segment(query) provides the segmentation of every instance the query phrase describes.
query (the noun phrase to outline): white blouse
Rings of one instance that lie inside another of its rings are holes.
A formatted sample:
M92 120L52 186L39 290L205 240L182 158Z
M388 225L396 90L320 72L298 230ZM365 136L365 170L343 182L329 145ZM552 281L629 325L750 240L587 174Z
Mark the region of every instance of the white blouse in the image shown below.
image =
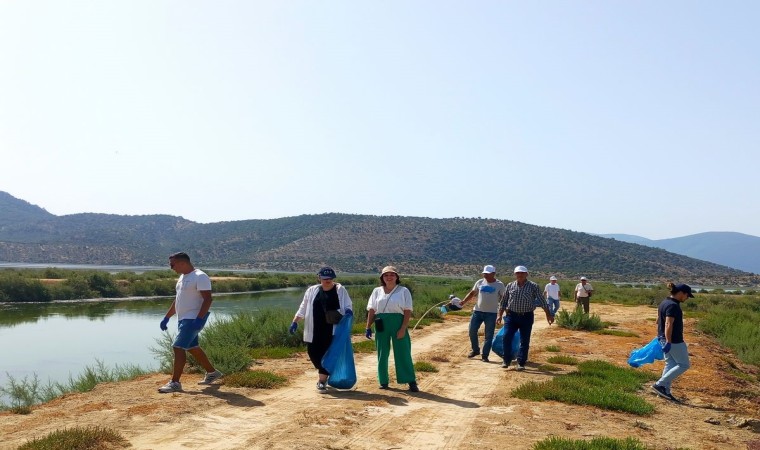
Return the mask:
M412 297L410 291L404 286L397 285L395 289L390 294L386 294L382 286L375 288L371 294L367 306L367 310L374 310L376 314L387 313L393 313L404 314L404 310L413 310Z

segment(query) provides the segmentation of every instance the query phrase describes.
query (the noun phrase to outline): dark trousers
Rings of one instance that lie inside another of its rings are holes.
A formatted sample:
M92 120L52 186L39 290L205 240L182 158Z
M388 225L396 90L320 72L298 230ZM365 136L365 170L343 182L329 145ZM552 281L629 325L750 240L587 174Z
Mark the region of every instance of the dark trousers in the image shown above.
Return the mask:
M509 365L516 355L512 355L512 348L511 344L515 334L519 329L520 333L520 345L516 358L519 365L523 365L527 362L532 328L534 321L534 314L532 311L528 313L515 313L510 311L504 322L504 327L507 328L503 338L504 360Z
M316 335L314 341L311 343L307 343L307 352L310 359L315 368L317 369L320 374L329 375L322 365L321 362L332 341L332 336L327 339L316 339Z

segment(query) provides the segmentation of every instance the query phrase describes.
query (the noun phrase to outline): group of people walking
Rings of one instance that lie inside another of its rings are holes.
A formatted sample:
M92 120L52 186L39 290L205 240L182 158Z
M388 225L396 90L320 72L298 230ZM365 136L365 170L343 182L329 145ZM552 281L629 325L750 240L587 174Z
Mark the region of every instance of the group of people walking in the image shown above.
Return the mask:
M496 267L486 264L480 277L462 300L452 294L446 307L457 310L475 298L468 330L471 348L468 358L479 356L485 363L489 361L496 325L504 323L502 368L508 368L516 358L516 371L526 370L535 308L541 307L550 326L560 307L561 292L556 276L551 276L542 293L538 285L528 279L528 269L521 265L514 267L514 280L506 285L496 277ZM379 280L380 285L373 290L368 300L365 337L371 339L374 334L377 353L377 378L380 389L389 389L389 356L393 350L397 384L407 384L410 392L419 392L411 352L411 341L408 329L413 309L412 293L402 285L398 270L393 265L382 268ZM192 265L186 252L178 252L169 257L170 267L180 275L176 285L176 296L159 327L165 331L171 316L178 315L178 333L173 343L174 360L172 379L157 390L162 393L182 391L181 378L188 351L207 372L200 384L210 384L224 376L213 365L198 344L198 336L207 321L211 304L211 283L207 274ZM291 334L296 333L299 322L304 321L303 336L309 358L318 373L316 390L325 394L330 373L322 366L322 360L332 342L338 317L353 315L353 304L347 290L336 280L336 272L330 267L323 267L317 274L319 283L308 288L289 328ZM658 307L657 333L666 360L662 376L652 387L657 394L672 401L677 401L671 392L672 382L690 367L687 348L683 338L683 315L679 304L694 296L689 285L669 283L670 294ZM576 303L588 315L593 288L584 276L573 290ZM514 354L511 343L519 330L519 350ZM485 339L481 349L478 333L481 326L485 326Z

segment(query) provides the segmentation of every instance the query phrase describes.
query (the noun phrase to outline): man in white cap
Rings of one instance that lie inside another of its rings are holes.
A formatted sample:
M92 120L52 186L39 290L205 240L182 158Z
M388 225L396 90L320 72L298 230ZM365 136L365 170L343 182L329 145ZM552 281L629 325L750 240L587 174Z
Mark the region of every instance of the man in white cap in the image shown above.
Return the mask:
M458 311L462 309L462 300L455 296L456 295L451 294L450 296L449 294L449 301L446 306L446 309L449 310L454 311Z
M483 362L489 362L488 358L491 349L496 323L497 313L500 301L504 295L505 291L505 284L496 278L496 268L492 265L486 265L482 272L482 278L475 283L472 289L465 297L462 301L462 306L472 298L477 295L477 302L473 309L469 329L469 334L472 350L467 357L472 358L481 354L478 337L478 332L481 324L485 324L485 332L482 356Z
M590 283L587 282L587 278L583 275L580 279L580 283L577 284L575 288L575 298L577 306L582 306L585 314L589 314L590 307L589 304L589 300L593 292L593 288Z
M544 294L549 310L552 315L556 315L557 311L559 310L560 304L560 287L555 276L550 276L550 283L545 285Z
M520 371L524 370L527 361L534 316L535 302L537 297L546 315L547 322L551 325L555 317L550 313L545 300L541 293L540 289L536 283L528 280L528 269L524 266L517 266L514 270L516 280L506 285L506 292L500 304L497 320L497 324L502 321L502 315L506 312L504 323L506 330L504 334L504 357L503 368L508 368L512 360L516 356L518 365L516 370ZM519 329L520 335L520 342L518 355L512 355L512 340Z

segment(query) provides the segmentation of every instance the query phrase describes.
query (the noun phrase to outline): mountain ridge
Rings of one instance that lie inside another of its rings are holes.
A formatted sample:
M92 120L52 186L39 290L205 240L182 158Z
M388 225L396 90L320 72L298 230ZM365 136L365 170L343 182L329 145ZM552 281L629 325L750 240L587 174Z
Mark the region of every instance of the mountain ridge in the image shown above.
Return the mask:
M127 216L91 213L55 216L40 208L6 194L0 197L0 260L9 262L150 265L163 265L169 253L186 250L198 263L220 267L308 272L328 263L343 272L374 273L387 264L396 264L403 273L461 275L478 274L483 264L495 264L503 274L516 265L527 265L533 275L550 274L570 278L583 275L596 279L651 282L666 280L686 280L693 283L760 284L760 278L739 270L650 247L618 241L585 233L533 225L507 220L464 218L437 219L405 216L379 216L333 213L297 216L275 219L257 219L200 224L180 217L165 215Z

